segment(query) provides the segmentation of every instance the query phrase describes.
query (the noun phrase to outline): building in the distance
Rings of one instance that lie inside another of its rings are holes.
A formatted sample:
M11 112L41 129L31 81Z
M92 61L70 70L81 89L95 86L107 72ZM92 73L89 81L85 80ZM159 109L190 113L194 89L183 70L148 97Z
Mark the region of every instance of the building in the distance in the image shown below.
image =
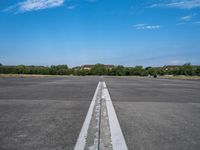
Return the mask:
M96 65L85 64L87 65L85 65L74 67L75 70L90 70ZM104 64L105 68L110 69L114 68L116 66L112 65L105 65Z
M174 70L180 67L179 65L166 65L168 66L163 66L163 69L167 71L167 70L171 71L169 70Z

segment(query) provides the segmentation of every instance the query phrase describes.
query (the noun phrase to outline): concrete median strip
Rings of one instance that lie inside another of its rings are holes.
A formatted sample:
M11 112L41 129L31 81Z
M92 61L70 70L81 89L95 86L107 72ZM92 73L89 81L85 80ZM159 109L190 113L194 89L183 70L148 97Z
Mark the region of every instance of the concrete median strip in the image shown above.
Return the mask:
M105 82L99 82L97 87L93 98L91 103L86 117L84 122L80 133L75 146L74 150L126 150L128 149L122 132L115 111L107 88Z

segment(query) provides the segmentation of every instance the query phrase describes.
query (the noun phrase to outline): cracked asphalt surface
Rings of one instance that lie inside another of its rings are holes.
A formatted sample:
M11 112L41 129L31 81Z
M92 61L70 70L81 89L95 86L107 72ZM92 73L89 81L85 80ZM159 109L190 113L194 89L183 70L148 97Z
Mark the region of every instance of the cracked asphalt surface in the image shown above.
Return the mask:
M97 77L72 77L51 77L29 78L0 78L0 150L28 150L69 150L73 149L81 129L91 101L98 83L103 78ZM117 114L122 131L129 149L140 150L196 150L200 149L200 91L200 81L171 80L167 79L157 79L130 77L104 77L103 80L105 80Z

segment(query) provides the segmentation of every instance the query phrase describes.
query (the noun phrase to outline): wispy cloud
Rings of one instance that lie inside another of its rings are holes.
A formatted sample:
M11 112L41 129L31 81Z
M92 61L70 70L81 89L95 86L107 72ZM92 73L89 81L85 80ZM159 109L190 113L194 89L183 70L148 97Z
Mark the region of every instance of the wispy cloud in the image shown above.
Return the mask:
M167 3L166 1L162 3L157 3L153 4L150 6L148 7L151 8L161 7L172 8L187 9L200 8L200 0L167 0Z
M180 17L179 21L181 22L177 23L177 25L182 25L190 23L193 23L191 21L194 19L197 14L196 13L189 15Z
M24 12L38 10L50 8L62 6L63 5L65 0L25 0L25 1L17 3L18 4L9 7L4 10L7 11L11 11L20 12Z
M134 28L139 29L159 29L160 27L160 25L153 25L141 24L137 24L133 26Z
M26 1L19 3L19 10L22 11L28 11L37 10L51 8L60 6L64 4L64 0L26 0Z
M196 21L194 22L193 23L193 24L200 25L200 21Z
M179 19L182 21L190 21L192 19L192 15L186 15L188 16L184 16Z
M14 5L10 6L2 10L2 12L5 12L16 11L18 7L18 5Z
M68 6L67 9L72 10L76 8L78 6L76 5L70 5L72 6Z
M185 25L187 23L185 22L180 22L175 25Z
M96 2L98 0L85 0L88 2Z

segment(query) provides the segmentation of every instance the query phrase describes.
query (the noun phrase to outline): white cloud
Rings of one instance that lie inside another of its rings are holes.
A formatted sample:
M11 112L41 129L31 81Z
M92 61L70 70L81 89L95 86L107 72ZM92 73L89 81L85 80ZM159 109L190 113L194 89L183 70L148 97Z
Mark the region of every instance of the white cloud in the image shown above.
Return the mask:
M64 1L65 0L26 0L26 1L19 3L19 10L24 11L38 10L43 9L49 8L56 7L63 5Z
M145 24L138 24L134 25L134 27L141 27L147 25Z
M9 11L24 12L38 10L50 8L62 6L63 5L65 0L25 0L25 1L17 3L16 5L11 6L6 9L5 10L5 11Z
M66 7L71 10L76 8L78 6L76 5L73 5Z
M181 21L176 25L183 25L187 23L192 23L190 22L194 19L193 18L198 14L194 13L193 14L181 17L180 18L179 20Z
M192 15L187 15L189 16L184 16L179 19L182 21L190 21L192 19Z
M137 24L133 26L137 29L156 29L160 28L160 25L153 25L141 24Z
M150 6L150 8L162 7L171 8L187 9L200 8L200 0L168 0L168 2L162 3L157 3Z

